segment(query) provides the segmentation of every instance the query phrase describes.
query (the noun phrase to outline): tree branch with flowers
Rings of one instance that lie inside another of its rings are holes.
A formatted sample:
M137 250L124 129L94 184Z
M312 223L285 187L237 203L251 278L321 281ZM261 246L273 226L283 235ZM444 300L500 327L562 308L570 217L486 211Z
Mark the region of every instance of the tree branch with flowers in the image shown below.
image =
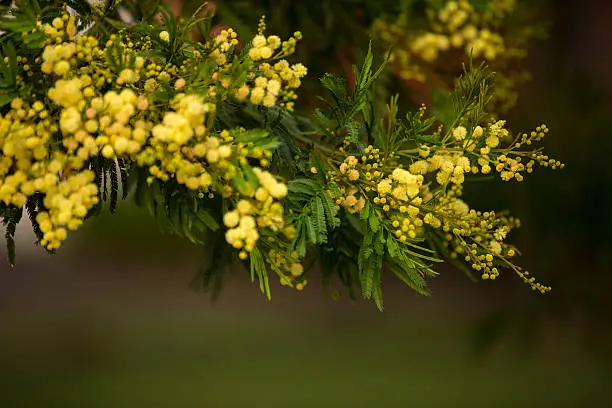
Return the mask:
M328 94L318 109L306 113L293 110L307 68L290 60L302 36L299 31L286 40L267 33L263 18L254 37L243 42L231 28L210 36L210 16L178 20L160 3L131 24L116 18L118 3L93 4L75 0L69 2L21 0L0 19L2 58L0 65L0 213L5 226L11 266L15 264L14 231L25 210L41 247L55 252L73 231L108 205L111 211L131 194L176 233L215 252L200 277L207 286L214 286L218 271L240 262L269 298L271 274L284 285L302 290L312 274L320 270L326 283L337 280L383 307L381 288L382 270L388 270L417 292L428 294L427 279L436 275L435 266L446 261L481 279L494 280L508 269L537 291L551 290L513 262L519 251L506 238L520 222L504 212L475 210L461 199L463 185L467 180L497 178L507 182L519 182L539 165L558 169L564 165L544 153L540 144L549 131L544 124L530 132L513 135L500 120L488 113L492 72L485 66L467 66L452 92L445 93L436 105L400 115L396 96L381 107L373 93L387 60L375 64L372 49L357 70L349 93L346 80L328 74L320 79ZM203 42L190 39L194 29L200 32Z

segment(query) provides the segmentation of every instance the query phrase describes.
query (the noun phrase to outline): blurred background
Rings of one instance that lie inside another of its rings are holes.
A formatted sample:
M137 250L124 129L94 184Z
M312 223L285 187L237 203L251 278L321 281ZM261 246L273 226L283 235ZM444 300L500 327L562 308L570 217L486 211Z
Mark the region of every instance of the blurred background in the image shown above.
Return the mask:
M511 209L524 223L512 238L524 252L522 263L554 289L546 296L537 295L510 273L498 281L473 283L458 271L448 269L431 282L433 297L421 297L392 279L384 280L386 310L380 314L372 303L332 300L313 277L303 293L275 286L269 303L241 270L230 275L217 302L189 286L202 261L202 250L174 237L161 235L147 212L125 201L116 215L105 214L76 232L57 255L49 256L31 244L35 239L25 222L19 227L17 268L8 271L7 262L0 262L0 407L411 407L612 407L609 387L612 382L612 262L612 168L608 159L612 148L612 1L538 1L538 15L550 23L548 39L533 42L524 64L534 78L520 89L519 104L507 115L511 129L530 129L545 121L551 131L546 150L566 163L564 171L539 170L524 184L480 186L467 194L479 208ZM277 10L303 9L308 2L283 0ZM355 1L317 2L336 4L324 12L337 13L336 6L353 10ZM231 24L232 8L218 7L219 18ZM269 16L270 25L283 24L283 14ZM260 1L251 1L254 12L269 6ZM302 30L308 39L308 27L291 27Z

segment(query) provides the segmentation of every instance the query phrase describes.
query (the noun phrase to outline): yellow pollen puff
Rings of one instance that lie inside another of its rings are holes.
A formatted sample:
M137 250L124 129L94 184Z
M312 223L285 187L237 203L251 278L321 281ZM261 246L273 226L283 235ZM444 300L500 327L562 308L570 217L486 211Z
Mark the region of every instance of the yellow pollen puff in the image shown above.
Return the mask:
M453 136L455 139L459 141L464 139L466 137L467 133L467 132L466 128L462 126L458 126L457 128L453 129Z

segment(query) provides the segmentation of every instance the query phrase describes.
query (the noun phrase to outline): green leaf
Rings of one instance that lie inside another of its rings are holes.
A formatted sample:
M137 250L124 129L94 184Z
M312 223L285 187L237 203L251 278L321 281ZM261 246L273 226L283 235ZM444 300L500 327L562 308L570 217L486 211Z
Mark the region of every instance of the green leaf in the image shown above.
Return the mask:
M117 36L115 40L106 49L105 54L106 60L110 68L116 73L121 72L125 67L123 59L123 52L120 45L121 36Z
M18 96L15 94L0 94L0 108L1 108L6 105L11 103L13 99L14 99Z
M360 218L363 220L368 220L370 213L371 207L370 202L366 200L364 207L360 213Z
M432 99L432 111L436 118L441 122L447 127L451 126L456 117L455 106L453 102L453 94L450 92L436 90L433 92Z
M37 239L37 245L43 239L44 235L40 227L36 218L39 212L39 203L42 208L42 198L39 192L29 197L26 203L26 209L30 220L32 225L33 231Z
M370 75L373 59L372 46L372 42L370 41L365 59L363 63L360 71L356 79L358 89L362 89L365 88Z
M305 226L306 224L306 229L309 241L313 244L317 244L318 236L316 226L316 222L314 217L307 216L306 219ZM311 212L312 213L313 212L311 204L307 206L307 211Z
M199 238L194 235L193 228L193 219L191 216L192 213L183 205L178 208L181 226L180 234L185 237L191 242L195 244L203 244L204 242Z
M291 180L288 183L288 188L289 192L294 194L298 193L303 194L309 196L313 196L321 189L321 185L316 181L311 179L303 178Z
M325 215L327 223L329 230L339 227L341 223L340 219L337 217L338 211L332 199L328 193L323 191L319 196L321 197L324 205Z
M387 263L390 269L397 277L414 290L423 295L428 295L429 292L426 286L426 282L423 276L430 269L418 259L419 255L407 250L403 243L398 243L390 232L386 239L386 245L389 257L392 259Z
M325 213L323 201L318 194L313 200L313 216L315 228L317 232L317 240L314 244L319 244L327 242L327 229L325 217Z
M301 222L301 227L296 235L296 244L293 249L297 249L298 255L303 258L306 254L306 243L307 239L306 237L307 233L304 221L302 219Z
M252 129L242 133L239 133L240 137L239 138L240 140L246 143L252 142L254 143L259 140L265 138L269 135L268 131L264 129Z
M418 293L425 296L430 295L430 291L427 289L425 280L423 278L416 269L411 268L410 265L400 264L396 262L388 262L387 264L392 273L409 287L414 290Z
M333 194L332 198L338 198L342 196L342 193L338 186L335 182L330 182L328 185L328 187Z
M370 249L370 244L372 237L368 232L364 237L359 253L358 258L359 276L362 293L364 299L373 299L380 310L382 310L383 306L381 283L382 273L382 267L383 257Z
M250 264L251 280L253 283L256 275L258 279L260 285L260 289L267 297L270 301L271 296L267 271L265 262L259 248L255 247L250 253Z
M126 160L118 157L117 164L119 169L119 173L122 190L122 198L124 201L127 197L129 192L129 179L127 165Z
M42 48L44 44L45 38L44 33L37 31L33 33L29 32L24 36L22 37L24 45L29 49L33 50Z
M438 145L441 143L441 139L439 135L435 135L431 134L433 135L418 135L414 138L419 141L431 144Z
M37 16L40 12L37 1L21 1L16 5L18 6L12 13L0 15L0 30L20 34L24 32L32 31L36 26L36 20Z
M252 129L240 134L238 140L239 140L245 143L252 143L254 147L258 147L264 150L273 150L279 147L281 143L277 138L269 136L269 131L262 129Z
M325 74L320 80L321 83L331 94L336 103L341 104L347 100L348 96L346 90L346 83L344 79L330 74Z
M3 58L0 58L0 72L1 76L0 83L1 87L7 90L17 87L17 52L15 46L11 40L2 43L2 54ZM6 57L7 61L4 61Z
M109 173L111 185L110 204L110 212L115 213L117 206L118 201L119 183L119 174L117 170L117 165L114 161L110 165Z
M220 225L219 224L213 217L208 210L201 208L200 208L194 213L198 220L199 220L208 228L212 231L216 231L220 229Z
M370 41L367 54L366 56L359 75L356 80L358 87L356 88L360 91L364 91L371 87L378 77L383 73L387 63L391 55L391 50L389 50L385 59L373 74L372 71L373 56L372 49L372 41Z
M398 258L400 255L400 249L394 238L393 238L391 233L389 233L387 240L387 247L389 254L392 258Z
M379 255L384 255L385 251L385 245L386 241L384 237L383 230L379 229L374 237L373 242L375 252Z
M374 209L371 209L369 214L368 221L369 227L373 232L377 232L378 231L380 227L380 223L376 212Z
M14 268L16 259L15 238L16 228L22 217L23 212L23 208L10 206L11 207L4 207L3 212L3 219L2 221L5 226L5 236L6 240L8 257L10 268Z
M349 141L356 144L360 141L359 138L359 134L361 127L360 123L359 123L355 121L351 121L346 124L346 129Z

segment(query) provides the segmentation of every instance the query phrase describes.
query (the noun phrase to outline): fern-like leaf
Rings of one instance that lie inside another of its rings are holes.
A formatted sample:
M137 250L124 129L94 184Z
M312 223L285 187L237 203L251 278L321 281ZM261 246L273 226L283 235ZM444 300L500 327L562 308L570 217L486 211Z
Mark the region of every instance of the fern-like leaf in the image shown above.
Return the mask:
M120 182L119 180L120 176L117 167L117 163L113 161L109 167L110 192L110 212L115 214L116 210L118 201L119 190L119 186Z
M268 300L271 298L268 275L264 258L260 250L256 246L250 253L250 265L251 281L254 282L256 275L259 282L260 290L267 296Z
M15 238L16 228L22 217L23 212L23 208L19 207L19 208L11 206L12 207L6 207L3 212L3 219L2 221L5 227L5 234L8 256L9 264L12 269L15 265L16 259L16 253Z

